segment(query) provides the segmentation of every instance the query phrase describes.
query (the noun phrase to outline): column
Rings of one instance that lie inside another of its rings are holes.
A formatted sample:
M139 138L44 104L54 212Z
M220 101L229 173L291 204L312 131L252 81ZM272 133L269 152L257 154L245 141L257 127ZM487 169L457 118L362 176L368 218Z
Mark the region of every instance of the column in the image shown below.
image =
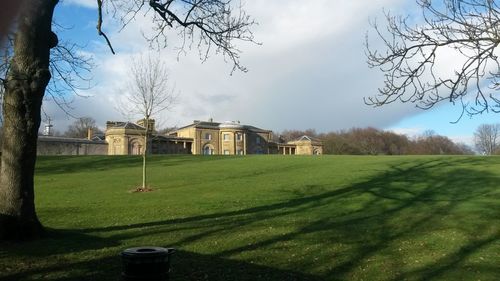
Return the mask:
M233 142L233 155L236 155L237 147L237 139L236 141L237 132L232 132Z
M196 138L195 139L196 142L195 147L195 154L203 154L203 150L201 136L201 132L200 130L196 130L195 133Z
M247 153L247 149L246 136L247 134L245 133L247 132L243 133L243 154L246 155Z

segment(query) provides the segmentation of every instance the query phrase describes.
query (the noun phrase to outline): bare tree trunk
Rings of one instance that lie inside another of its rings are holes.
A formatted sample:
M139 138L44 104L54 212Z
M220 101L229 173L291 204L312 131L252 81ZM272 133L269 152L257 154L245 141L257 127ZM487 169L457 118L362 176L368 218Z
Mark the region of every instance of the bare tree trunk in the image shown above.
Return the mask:
M18 29L15 37L14 50L11 66L4 83L5 89L3 107L4 129L4 137L2 147L0 189L0 239L27 239L39 237L43 234L43 228L36 215L34 200L34 173L36 158L36 148L38 131L41 121L40 112L45 89L51 77L49 70L49 50L57 45L57 37L51 30L52 15L58 0L32 0L24 2L19 16Z
M142 172L143 176L142 181L142 190L145 191L146 191L147 172L146 168L147 158L148 138L148 132L149 126L148 128L149 123L149 119L146 119L146 127L144 139L143 159L143 163Z

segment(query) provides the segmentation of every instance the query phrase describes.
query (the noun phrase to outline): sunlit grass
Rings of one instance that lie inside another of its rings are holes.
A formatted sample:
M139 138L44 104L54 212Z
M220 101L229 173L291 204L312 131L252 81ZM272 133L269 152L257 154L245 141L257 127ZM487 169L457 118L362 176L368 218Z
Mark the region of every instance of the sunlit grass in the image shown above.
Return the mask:
M46 157L39 159L36 180L37 211L41 220L48 230L48 237L34 243L0 243L0 280L118 280L121 268L119 253L126 248L141 245L176 247L178 251L173 258L172 280L497 280L500 275L500 186L500 158L466 157L287 157L279 156L220 157L172 156L154 156L150 160L149 179L154 192L142 193L131 192L141 180L140 157Z

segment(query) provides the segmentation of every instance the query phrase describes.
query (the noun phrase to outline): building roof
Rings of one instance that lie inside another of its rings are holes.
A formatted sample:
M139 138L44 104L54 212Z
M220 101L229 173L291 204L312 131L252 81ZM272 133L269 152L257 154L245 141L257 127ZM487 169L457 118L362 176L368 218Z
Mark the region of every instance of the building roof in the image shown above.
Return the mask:
M308 141L312 143L318 144L322 144L322 141L319 139L315 138L305 135L304 135L300 137L288 142L288 143L292 143L304 141Z
M244 126L249 130L254 132L258 132L267 133L272 131L270 130L263 129L248 125Z
M137 124L131 122L113 121L106 121L107 129L112 128L121 128L128 129L145 130L146 128Z
M192 124L179 128L171 133L174 133L180 130L192 127L196 128L215 129L217 130L223 128L239 129L265 133L271 132L271 130L267 130L248 125L244 125L239 123L239 121L227 121L220 123L221 122L205 121L195 120Z
M181 141L192 142L194 141L193 138L189 138L173 136L169 135L153 135L152 138L153 140L168 141Z
M72 138L64 137L44 136L38 136L38 140L42 142L50 142L71 143L92 144L107 144L107 142L100 140L91 140L84 138Z
M90 139L93 141L105 141L105 135L101 133L93 135L94 136Z

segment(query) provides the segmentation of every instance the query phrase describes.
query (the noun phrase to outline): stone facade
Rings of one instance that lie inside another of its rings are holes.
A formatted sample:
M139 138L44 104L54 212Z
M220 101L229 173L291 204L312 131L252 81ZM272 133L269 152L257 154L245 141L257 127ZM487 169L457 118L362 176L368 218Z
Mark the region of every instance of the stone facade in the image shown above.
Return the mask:
M288 142L288 144L295 145L296 149L296 154L299 155L319 155L323 154L323 146L321 141L307 136L303 136L295 140Z
M228 122L220 123L209 121L196 121L192 124L179 129L169 134L175 137L188 138L193 140L193 144L191 154L216 155L235 155L258 154L269 154L272 135L272 131L260 129L252 126L242 125L237 122Z
M142 154L144 147L144 143L146 131L145 122L141 120L136 123L127 122L107 121L106 126L105 138L108 145L108 155L138 155ZM148 153L153 154L189 154L191 150L192 139L178 138L172 136L156 134L154 126L154 120L150 120L149 125L148 149Z
M155 120L149 120L148 127L148 143L147 148L149 154L183 154L206 155L237 155L260 154L305 155L317 155L322 154L322 146L321 141L305 136L287 143L273 141L273 131L233 122L195 121L191 124L166 134L158 134L154 129ZM80 139L43 136L39 136L38 147L38 155L139 155L143 153L146 130L146 123L143 119L136 122L107 121L106 126L105 136L93 136L90 130L87 139Z
M253 126L243 125L238 122L226 122L218 123L211 120L207 121L203 121L195 120L192 124L178 129L169 134L175 137L180 137L193 140L191 154L216 155L236 155L259 154L309 155L315 155L322 154L322 145L320 141L304 136L294 141L286 143L274 142L272 131L258 128Z

